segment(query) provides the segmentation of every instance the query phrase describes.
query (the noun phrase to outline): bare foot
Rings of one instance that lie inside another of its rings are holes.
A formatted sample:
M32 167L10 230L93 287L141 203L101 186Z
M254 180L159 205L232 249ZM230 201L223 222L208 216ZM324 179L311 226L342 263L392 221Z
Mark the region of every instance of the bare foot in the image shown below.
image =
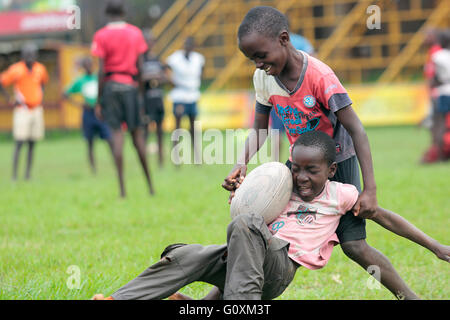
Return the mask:
M192 298L186 295L182 294L178 292L175 293L168 297L168 300L193 300Z
M103 294L95 294L93 298L90 300L115 300L110 296L106 297L105 298Z

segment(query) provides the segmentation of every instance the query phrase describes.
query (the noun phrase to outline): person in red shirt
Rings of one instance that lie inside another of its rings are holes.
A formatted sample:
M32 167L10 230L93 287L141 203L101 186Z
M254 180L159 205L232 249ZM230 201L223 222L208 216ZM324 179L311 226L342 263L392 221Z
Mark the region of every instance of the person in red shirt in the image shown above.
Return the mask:
M145 148L144 131L141 115L140 105L138 101L138 90L140 82L140 71L143 59L143 55L147 50L147 44L140 29L124 21L125 10L123 1L117 0L109 0L105 12L109 19L109 23L95 33L92 44L91 53L99 58L99 100L96 107L96 113L99 118L103 118L112 131L113 155L119 179L120 191L120 196L125 198L126 194L123 177L123 140L122 125L125 124L130 133L146 178L150 194L154 194Z
M13 160L13 170L12 179L17 180L17 174L18 162L21 148L24 142L28 143L28 153L25 179L29 180L31 176L31 171L35 142L44 138L44 120L42 104L43 96L43 86L49 79L47 71L44 65L36 61L37 57L38 49L34 43L26 43L22 49L22 60L12 65L0 75L0 90L8 101L11 101L9 96L3 87L14 85L14 98L13 103L14 107L13 116L13 137L15 141L15 150Z

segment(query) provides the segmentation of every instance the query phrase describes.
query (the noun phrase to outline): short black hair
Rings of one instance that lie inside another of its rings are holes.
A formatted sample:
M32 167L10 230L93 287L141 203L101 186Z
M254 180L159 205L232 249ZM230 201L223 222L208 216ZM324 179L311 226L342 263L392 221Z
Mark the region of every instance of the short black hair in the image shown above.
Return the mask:
M441 47L444 48L450 48L450 29L446 29L441 31L438 33L438 41Z
M324 155L325 160L327 161L329 166L336 161L336 144L334 140L327 134L321 131L310 131L300 135L295 141L292 150L292 154L296 146L300 146L315 147L321 149Z
M245 16L239 27L238 32L238 38L241 39L245 36L255 32L262 34L266 36L274 38L278 36L283 30L289 32L289 26L288 21L285 15L278 10L272 7L268 6L258 6L249 10Z
M126 12L125 7L123 0L109 0L107 4L106 3L105 13L106 15L116 17L124 16Z

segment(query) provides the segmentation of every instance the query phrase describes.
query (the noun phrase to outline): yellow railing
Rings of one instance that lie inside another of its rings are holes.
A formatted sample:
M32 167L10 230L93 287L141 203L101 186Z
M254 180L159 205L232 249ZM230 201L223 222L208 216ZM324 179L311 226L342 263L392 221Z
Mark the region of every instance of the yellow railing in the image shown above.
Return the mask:
M173 51L181 48L186 36L193 36L197 45L197 50L205 56L204 83L208 84L208 90L247 88L251 86L251 78L255 67L238 51L236 34L238 27L246 12L251 8L258 5L267 5L276 7L287 15L292 33L301 33L310 41L316 50L317 56L331 67L343 82L352 83L360 83L368 81L390 81L406 79L412 75L420 76L425 57L425 50L421 45L423 28L430 26L442 28L450 26L450 0L425 1L419 0L397 1L385 0L229 0L177 0L152 29L157 39L154 51L164 59ZM371 14L367 12L368 5L377 5L380 9L381 29L368 30L366 23Z
M329 57L332 52L345 38L348 35L351 28L355 26L356 22L361 20L364 16L368 7L372 1L370 0L361 0L355 6L342 20L334 31L328 39L322 44L318 53L318 59L325 61Z
M417 32L411 38L408 43L396 58L391 62L383 73L377 81L383 83L393 81L400 72L405 65L416 55L420 48L423 42L423 36L424 32L427 28L435 26L440 24L444 19L448 19L450 12L450 2L442 1L434 10L427 20Z

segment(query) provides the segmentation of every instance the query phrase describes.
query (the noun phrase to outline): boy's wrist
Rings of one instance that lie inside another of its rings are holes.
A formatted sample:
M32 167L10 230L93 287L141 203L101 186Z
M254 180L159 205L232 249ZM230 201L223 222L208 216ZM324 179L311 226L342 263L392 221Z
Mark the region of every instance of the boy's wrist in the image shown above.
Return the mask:
M428 249L433 252L433 253L437 255L439 250L438 251L440 243L436 240L434 239L430 239L428 246Z
M365 183L364 187L364 191L370 193L376 194L376 189L377 189L375 184L371 185L366 185Z

